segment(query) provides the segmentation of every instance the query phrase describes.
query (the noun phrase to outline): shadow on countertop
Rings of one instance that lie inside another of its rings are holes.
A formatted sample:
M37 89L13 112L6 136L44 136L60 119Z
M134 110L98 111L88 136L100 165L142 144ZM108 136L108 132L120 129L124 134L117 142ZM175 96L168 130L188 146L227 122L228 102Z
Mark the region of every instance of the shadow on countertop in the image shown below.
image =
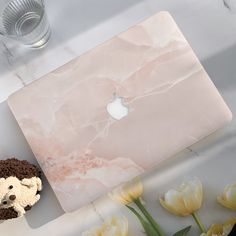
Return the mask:
M235 91L236 85L236 41L234 45L227 49L217 54L210 58L201 61L202 64L212 80L218 89L223 94L229 90L234 89Z

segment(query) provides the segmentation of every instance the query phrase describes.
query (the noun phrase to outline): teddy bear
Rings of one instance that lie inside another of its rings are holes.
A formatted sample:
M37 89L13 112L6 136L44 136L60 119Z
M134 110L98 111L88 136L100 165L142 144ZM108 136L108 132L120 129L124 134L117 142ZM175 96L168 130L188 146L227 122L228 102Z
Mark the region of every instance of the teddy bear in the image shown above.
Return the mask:
M42 189L42 182L40 178L41 174L37 167L24 160L22 161L15 158L4 160L0 160L0 220L4 220L21 217L25 214L27 210L30 210L33 205L38 202L40 198L40 194L39 194Z

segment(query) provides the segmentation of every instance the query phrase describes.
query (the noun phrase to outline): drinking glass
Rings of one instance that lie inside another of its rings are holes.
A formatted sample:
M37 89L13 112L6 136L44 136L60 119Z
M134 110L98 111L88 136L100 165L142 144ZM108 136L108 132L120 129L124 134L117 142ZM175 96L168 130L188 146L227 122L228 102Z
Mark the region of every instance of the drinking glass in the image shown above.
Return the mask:
M45 6L43 0L0 0L0 32L3 36L11 38L31 47L35 48L39 48L44 46L48 42L51 33L50 28L45 11Z

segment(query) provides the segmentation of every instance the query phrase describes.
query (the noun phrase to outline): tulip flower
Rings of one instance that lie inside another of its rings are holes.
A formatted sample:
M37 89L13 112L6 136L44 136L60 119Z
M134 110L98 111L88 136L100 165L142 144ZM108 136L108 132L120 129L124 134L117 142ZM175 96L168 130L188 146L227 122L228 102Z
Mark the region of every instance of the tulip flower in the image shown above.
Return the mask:
M159 199L160 200L160 204L167 210L172 213L179 216L187 216L192 215L197 224L202 232L205 232L205 228L197 215L196 211L197 211L201 208L203 200L203 191L202 184L199 180L195 179L195 180L185 182L181 184L178 188L169 190L169 191L164 194L164 197Z
M145 231L155 231L157 236L164 236L164 234L161 228L146 209L141 200L141 197L143 193L143 187L142 183L139 178L135 178L134 180L114 190L109 194L110 198L119 203L124 205L128 207L128 209L132 211L138 218L144 227L143 222L145 225ZM133 208L127 205L132 204L130 203L134 203L139 209L145 217L147 219L148 223L144 220L140 214Z
M217 199L219 203L225 207L236 211L236 183L229 185L226 186L222 195L223 196L218 197Z
M127 236L128 234L128 220L124 217L112 217L112 218L108 220L100 227L94 228L88 231L82 233L82 236L122 236Z
M213 224L210 228L208 232L206 233L201 234L201 236L226 236L230 235L231 232L236 223L236 218L233 218L229 220L222 225L220 224Z
M137 178L132 181L118 188L117 188L110 194L109 195L112 199L119 203L124 204L122 205L127 205L131 203L140 198L143 193L143 186L141 182L138 178Z

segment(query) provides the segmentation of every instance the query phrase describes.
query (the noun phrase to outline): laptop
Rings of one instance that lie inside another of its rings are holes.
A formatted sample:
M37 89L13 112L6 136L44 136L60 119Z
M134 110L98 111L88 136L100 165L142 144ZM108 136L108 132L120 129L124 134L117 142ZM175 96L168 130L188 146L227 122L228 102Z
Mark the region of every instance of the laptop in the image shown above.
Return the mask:
M68 212L75 210L93 201L117 186L151 169L178 152L191 145L222 127L232 119L232 114L174 21L168 12L160 12L118 35L43 77L9 97L8 103L39 163L61 204L64 210Z

